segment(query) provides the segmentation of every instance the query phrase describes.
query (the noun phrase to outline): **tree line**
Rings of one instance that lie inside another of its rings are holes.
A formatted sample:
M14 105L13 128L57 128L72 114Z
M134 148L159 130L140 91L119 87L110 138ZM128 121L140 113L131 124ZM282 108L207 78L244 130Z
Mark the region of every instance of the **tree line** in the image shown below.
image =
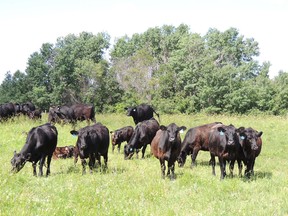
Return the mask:
M150 28L143 33L135 33L130 37L126 35L116 39L112 45L110 34L102 32L95 35L88 32L83 32L78 35L72 34L58 38L55 44L49 43L44 43L39 50L29 56L25 73L19 70L14 73L7 72L5 78L0 87L0 103L32 101L35 105L43 110L48 110L51 105L81 103L94 104L97 112L123 112L123 108L132 105L143 103L152 104L155 109L162 113L195 113L199 112L244 114L251 113L265 113L279 115L287 113L288 97L288 73L280 71L278 75L270 80L268 73L271 66L270 62L259 63L255 58L261 54L257 42L252 38L245 38L236 28L230 28L222 32L214 28L209 29L204 36L191 32L187 25L182 24L177 27L170 25L159 27Z

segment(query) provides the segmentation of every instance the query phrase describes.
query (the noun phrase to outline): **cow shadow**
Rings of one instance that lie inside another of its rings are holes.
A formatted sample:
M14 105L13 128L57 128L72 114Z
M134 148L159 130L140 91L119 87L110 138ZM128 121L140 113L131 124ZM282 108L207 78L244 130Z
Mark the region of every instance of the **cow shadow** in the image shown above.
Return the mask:
M255 181L259 179L271 179L273 174L271 173L273 172L264 172L258 171L260 172L255 172L254 175L250 176L250 178L244 175L241 177L242 181L247 182Z

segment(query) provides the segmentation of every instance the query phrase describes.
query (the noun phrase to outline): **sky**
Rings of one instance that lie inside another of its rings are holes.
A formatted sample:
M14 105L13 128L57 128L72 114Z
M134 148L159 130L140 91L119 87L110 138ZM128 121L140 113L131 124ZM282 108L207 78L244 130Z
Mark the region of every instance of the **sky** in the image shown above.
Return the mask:
M142 33L151 28L166 25L172 25L176 27L182 24L188 25L191 32L205 35L211 27L224 31L232 27L238 29L239 33L246 38L253 38L259 43L260 55L257 59L260 64L268 60L272 65L269 72L269 78L276 77L280 70L288 72L288 30L287 26L288 0L282 0L160 0L68 0L0 0L0 83L5 79L5 75L9 70L12 74L18 70L25 72L28 60L31 54L39 51L43 43L50 43L55 44L58 37L64 37L71 33L77 35L84 31L93 33L106 32L110 35L112 45L116 38L126 35L131 36L135 33Z

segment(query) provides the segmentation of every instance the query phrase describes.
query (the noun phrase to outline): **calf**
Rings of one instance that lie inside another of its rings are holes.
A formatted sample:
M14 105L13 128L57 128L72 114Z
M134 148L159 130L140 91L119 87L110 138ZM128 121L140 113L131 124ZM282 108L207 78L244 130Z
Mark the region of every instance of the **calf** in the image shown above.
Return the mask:
M181 148L181 138L179 132L179 131L183 130L187 130L185 126L178 127L175 123L173 123L167 126L160 125L160 130L157 131L157 132L151 143L151 150L153 154L160 162L162 174L162 178L165 178L165 161L169 162L168 163L168 168L167 177L169 174L171 180L175 179L175 175L174 171L175 167L175 162L180 152ZM170 176L170 170L171 171L171 175Z
M148 144L151 144L151 142L159 128L159 124L158 121L153 118L149 120L146 120L137 124L130 140L127 145L124 146L124 157L125 159L129 159L133 156L135 149L137 153L137 159L138 157L138 150L142 148L142 158L144 158L145 151Z
M86 174L86 161L85 159L89 157L89 164L90 172L92 172L92 170L95 166L95 157L101 167L100 155L104 157L105 168L107 168L108 155L109 141L109 132L108 128L100 123L96 123L96 124L89 126L84 127L77 131L73 130L70 133L73 135L77 135L78 137L75 148L75 156L74 154L76 164L78 156L79 155L81 160L82 166L83 167L82 174Z
M73 155L74 150L74 146L66 146L62 147L56 147L55 151L53 153L53 159L54 159L63 158L61 159L71 158Z
M121 143L125 141L128 143L129 142L132 135L134 131L134 128L131 126L128 126L121 128L114 131L110 131L111 135L112 145L112 152L114 152L114 149L117 144L118 152L120 152Z
M222 123L218 122L214 122L216 123L212 123L199 126L192 128L189 129L186 134L183 141L182 146L179 157L178 158L178 163L180 167L184 166L186 159L187 155L191 154L192 163L191 164L191 168L196 165L196 158L200 150L207 151L209 151L209 133L212 127L219 124L222 125Z
M243 161L246 166L245 173L245 174L248 178L252 175L254 175L254 166L256 158L257 157L258 157L261 151L262 147L262 141L261 137L263 133L262 131L259 132L250 127L248 128L240 127L237 131L239 136L239 140L241 148L240 157L238 157L238 163L239 165L239 160ZM234 161L230 162L234 167Z
M33 120L39 119L40 121L42 117L42 113L41 110L37 109L33 111L28 111L28 115L30 119L35 119Z
M215 167L216 163L215 160L215 156L218 156L221 174L220 179L224 179L224 178L226 174L226 160L230 160L235 158L237 153L237 146L239 146L238 137L236 132L236 128L232 125L227 126L223 125L217 125L213 127L212 128L209 134L209 149L211 157L212 169L212 174L215 175Z
M43 166L45 162L47 156L47 169L46 176L50 175L50 165L52 156L57 144L58 133L56 127L48 123L34 128L30 130L27 136L26 142L22 149L19 153L14 152L14 156L11 160L12 167L12 171L17 173L22 169L27 161L32 162L33 169L33 173L35 176L37 175L36 170L36 166L38 161L40 160L39 171L39 176L43 176Z

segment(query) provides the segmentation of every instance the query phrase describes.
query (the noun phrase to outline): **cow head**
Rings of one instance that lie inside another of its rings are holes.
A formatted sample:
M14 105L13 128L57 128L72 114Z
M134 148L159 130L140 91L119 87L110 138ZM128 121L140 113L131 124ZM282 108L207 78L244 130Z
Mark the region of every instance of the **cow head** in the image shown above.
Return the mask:
M237 139L236 128L232 125L228 125L230 126L221 126L217 128L218 131L221 138L225 138L226 140L227 147L228 146L234 146Z
M89 135L86 130L85 132L84 130L84 132L80 134L78 131L74 130L70 131L70 133L74 136L78 136L77 143L77 147L78 145L79 150L83 150L87 148L86 139L87 139Z
M262 131L258 132L255 130L251 128L247 128L241 127L237 129L237 131L239 135L239 139L241 146L245 149L250 148L248 149L254 150L258 150L258 147L257 142L258 138L262 136L263 132Z
M187 155L185 151L181 151L177 159L178 165L179 167L183 167L186 161Z
M110 132L111 134L112 145L114 145L118 144L119 139L120 135L121 137L122 131L116 131L118 130L114 131L115 132L112 131Z
M131 159L132 155L133 157L134 152L134 148L131 146L127 144L124 146L124 159Z
M171 124L166 127L167 126L161 125L160 128L162 131L166 131L168 136L168 141L171 142L175 142L179 132L182 131L186 130L186 127L184 126L178 127L175 123L171 123Z
M16 151L14 151L14 155L12 159L11 160L12 169L11 171L15 173L19 172L24 166L26 162L30 159L31 155L30 153L29 153L25 155L24 155L20 153L16 153Z
M132 117L136 115L137 113L137 107L126 107L124 108L127 112L126 115L128 116L132 116Z

